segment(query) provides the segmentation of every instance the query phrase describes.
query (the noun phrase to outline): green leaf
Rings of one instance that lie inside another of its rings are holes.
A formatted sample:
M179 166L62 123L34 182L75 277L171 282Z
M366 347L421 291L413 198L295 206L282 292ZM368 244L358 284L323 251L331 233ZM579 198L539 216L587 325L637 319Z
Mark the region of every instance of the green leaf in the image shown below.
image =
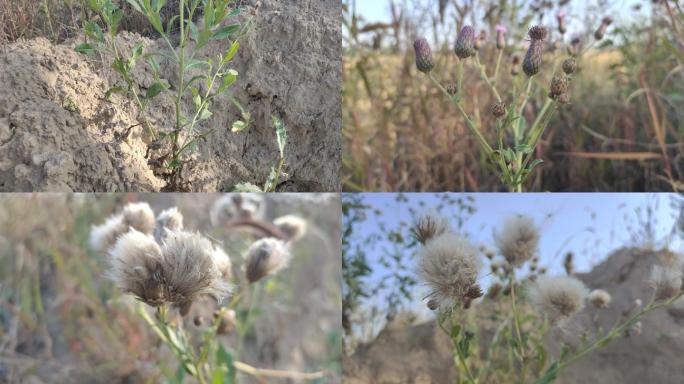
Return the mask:
M208 119L214 114L205 107L200 114L199 119L200 121Z
M119 58L117 58L113 61L112 66L112 68L118 73L124 77L127 77L128 68L127 67L123 60Z
M238 24L232 24L227 26L226 26L219 29L215 32L213 34L211 37L212 40L219 40L228 38L231 36L240 29L240 25Z
M75 51L82 54L89 54L93 52L94 48L91 44L87 43L83 43L75 47Z
M139 0L127 0L128 4L129 4L137 11L141 13L144 13L139 2Z
M247 124L244 122L240 120L233 122L231 129L232 132L238 133L242 131L246 128L247 128Z
M147 58L147 62L150 67L152 70L154 76L158 81L160 72L160 67L158 62L154 56L148 56Z
M101 43L104 43L104 35L99 25L93 21L89 21L85 24L84 28L84 32L88 37Z
M182 163L180 160L176 159L169 163L168 168L173 169L179 168L182 164Z
M535 380L535 384L548 384L553 383L556 379L558 375L560 367L558 361L555 361L547 370L542 377L540 377L536 382Z
M118 31L118 28L120 23L123 18L124 14L123 10L119 9L116 9L112 14L110 21L110 25L109 25L111 32L112 35L116 35Z
M178 367L177 371L176 369L175 377L176 383L182 384L185 376L186 370L184 365L182 364L181 363Z
M253 184L249 183L239 183L234 186L234 187L232 191L235 192L263 192L263 190L259 187Z
M216 358L218 363L221 367L224 372L223 376L220 381L216 381L216 376L214 376L213 384L219 384L224 383L229 384L233 384L233 378L235 374L234 360L232 354L229 353L222 344L219 343L219 345Z
M154 82L147 90L145 96L146 99L150 99L155 97L165 89L165 86L159 82Z
M264 186L264 191L267 192L275 191L276 185L275 185L278 175L275 166L272 166L267 179Z
M276 137L278 146L280 153L280 157L284 159L285 148L287 140L287 132L284 124L281 120L274 116L272 118L276 133Z
M222 93L228 88L236 81L238 74L238 72L232 69L230 69L223 76L221 85L218 90L218 94Z
M199 60L195 59L192 59L192 60L188 62L185 68L187 70L188 70L197 66L204 65L208 65L210 64L206 61Z
M239 42L235 41L226 52L223 56L221 62L222 66L231 60L232 60L238 50L240 45Z

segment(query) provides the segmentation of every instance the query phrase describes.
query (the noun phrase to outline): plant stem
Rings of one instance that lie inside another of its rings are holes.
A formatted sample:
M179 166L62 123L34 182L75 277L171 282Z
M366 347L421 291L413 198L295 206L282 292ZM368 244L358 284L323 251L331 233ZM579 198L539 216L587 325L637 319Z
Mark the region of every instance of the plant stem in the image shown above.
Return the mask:
M504 50L505 49L500 49L499 52L495 69L493 84L496 85L498 84L498 77L500 69L500 65L502 58Z
M497 100L497 102L501 102L502 100L497 90L492 83L491 83L484 67L480 62L479 57L476 53L475 58L475 62L478 69L481 77L492 91L494 95Z
M519 314L517 310L516 298L515 293L515 271L512 271L510 279L511 293L512 312L515 331L517 338L518 353L520 357L522 365L520 372L520 380L521 384L525 384L527 361L525 350L523 343L522 335L519 320Z
M235 369L247 374L257 377L287 378L294 380L312 380L324 378L330 374L326 371L310 372L302 372L278 370L266 369L257 368L239 361L235 361L233 365Z

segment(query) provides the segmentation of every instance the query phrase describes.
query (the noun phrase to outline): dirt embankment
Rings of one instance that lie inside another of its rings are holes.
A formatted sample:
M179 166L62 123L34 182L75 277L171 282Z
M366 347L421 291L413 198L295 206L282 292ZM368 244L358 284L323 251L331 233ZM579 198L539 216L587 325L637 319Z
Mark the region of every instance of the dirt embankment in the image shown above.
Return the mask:
M684 352L684 309L666 311L661 309L651 313L642 319L642 333L638 336L620 338L608 346L575 363L562 373L557 383L561 384L580 383L604 383L608 384L641 383L677 383L684 375L684 366L680 363ZM422 384L455 382L455 377L450 340L444 335L435 321L412 326L399 326L391 324L379 334L374 341L358 348L354 355L344 359L344 384L374 383L379 384L418 383ZM589 273L577 275L591 289L601 288L611 293L612 299L610 307L601 310L590 308L585 310L564 330L551 331L548 337L548 344L554 356L558 356L558 340L574 343L579 332L595 333L597 329L608 330L636 298L646 304L653 293L647 283L652 265L657 261L657 253L626 248L615 253Z
M229 128L241 115L225 96L217 99L212 109L213 115L203 129L215 128L214 132L201 142L184 171L184 179L192 191L230 190L237 182L263 183L278 156L276 140L270 117L275 116L284 121L289 134L286 152L286 177L281 178L280 190L301 191L339 191L339 178L341 114L341 36L339 23L340 5L336 0L270 1L248 1L242 18L253 17L253 26L243 39L233 67L240 73L232 93L252 116L252 126L240 133L232 133ZM152 140L138 123L137 109L131 100L116 94L105 100L105 92L121 82L108 66L112 57L87 58L72 51L78 39L55 46L45 39L39 38L6 46L0 55L0 191L159 191L165 187L165 181L152 168L147 147ZM152 123L161 131L170 131L173 125L173 104L170 94L163 94L152 102L149 108ZM148 52L162 45L134 33L122 32L117 39L118 46L125 51L140 41L144 41ZM139 64L133 76L143 91L152 81L152 73ZM201 54L214 57L226 49L225 42L211 42ZM175 74L173 66L162 64L162 75L173 83Z

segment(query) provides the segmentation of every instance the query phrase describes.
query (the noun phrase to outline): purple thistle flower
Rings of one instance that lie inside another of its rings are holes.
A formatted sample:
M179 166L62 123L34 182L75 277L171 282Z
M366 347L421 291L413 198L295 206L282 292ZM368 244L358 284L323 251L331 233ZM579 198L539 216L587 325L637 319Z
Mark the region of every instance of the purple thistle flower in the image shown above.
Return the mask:
M496 42L497 49L501 50L502 49L504 48L506 44L505 39L505 35L507 32L507 28L503 25L500 24L496 26L497 39Z
M475 33L474 29L470 26L466 25L462 29L458 35L455 47L455 52L458 57L462 59L465 59L475 54L474 43L475 45Z
M431 72L434 67L434 63L431 49L429 44L425 38L419 38L415 40L414 45L416 65L417 69L423 73L427 73Z

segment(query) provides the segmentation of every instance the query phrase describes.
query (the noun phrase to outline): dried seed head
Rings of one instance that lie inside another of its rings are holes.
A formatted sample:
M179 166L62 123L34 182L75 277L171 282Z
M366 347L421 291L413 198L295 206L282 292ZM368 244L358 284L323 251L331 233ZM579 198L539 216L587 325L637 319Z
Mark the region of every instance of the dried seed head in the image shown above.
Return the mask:
M434 67L434 63L431 49L429 44L425 38L419 38L414 41L415 60L417 69L422 72L427 73L431 72Z
M132 228L145 234L152 234L155 224L154 214L147 202L139 202L137 203L130 203L125 206L121 214L112 215L102 224L98 226L93 226L91 230L89 242L92 248L99 252L104 252L111 248L120 236L126 233Z
M584 300L588 294L588 290L582 282L572 277L554 277L540 276L535 284L531 289L529 295L530 300L539 312L547 316L553 324L566 320L581 310L584 306Z
M475 34L474 30L471 26L467 25L462 28L462 29L458 35L454 50L457 56L461 59L465 59L475 54L474 43L475 45Z
M500 253L512 267L519 267L537 254L538 250L540 235L539 230L532 219L527 216L518 215L509 218L505 223L501 232L495 234L495 241Z
M541 68L542 62L543 44L542 40L532 40L529 47L524 59L522 67L526 75L530 77L537 74Z
M491 115L498 119L506 115L506 107L504 103L502 102L496 102L492 104L491 103L490 109Z
M575 72L577 67L575 58L569 58L565 60L564 60L562 64L562 68L564 72L565 73L569 75L574 73Z
M682 291L682 271L677 269L666 267L659 265L655 265L652 271L650 283L655 290L655 300L665 300L674 297Z
M640 321L636 321L630 328L625 331L625 337L636 337L642 334L642 322Z
M541 26L533 26L528 32L529 37L534 41L537 41L546 39L547 35L547 29Z
M217 330L217 334L224 335L232 333L235 329L237 324L236 318L236 314L234 310L225 308L221 308L220 310L214 312L214 316L219 322Z
M422 280L430 286L431 291L428 297L435 300L441 305L447 305L457 301L464 301L476 293L473 287L477 285L477 280L482 264L477 251L466 239L456 234L447 232L427 242L418 252L418 273Z
M414 225L411 231L414 238L419 242L424 245L430 240L448 232L450 229L449 223L447 219L433 212L428 212L419 217L419 218Z
M232 194L225 194L214 203L210 212L210 217L212 225L217 226L224 226L229 220L250 218L257 219L263 217L265 205L261 194L253 193L234 193Z
M246 262L245 272L248 282L253 283L269 275L272 275L287 267L291 258L290 252L287 246L283 241L273 238L264 238L255 242L247 249L245 258Z
M562 73L560 74L556 74L552 79L550 87L550 95L553 100L560 94L567 93L568 89L568 84L569 84L567 75Z
M227 280L231 279L232 275L232 263L229 257L222 248L218 246L214 246L212 254L213 259L223 279Z
M168 290L165 284L163 274L163 254L161 249L152 237L136 230L131 230L119 238L109 252L110 260L110 267L107 275L122 292L131 294L148 305L156 307L168 301Z
M597 289L590 292L588 298L589 302L596 308L607 308L611 300L611 295L604 290Z
M203 296L209 296L220 302L230 291L230 285L223 280L220 272L214 261L214 246L209 240L198 234L180 231L178 232L169 232L162 245L163 261L161 275L165 284L168 295L167 300L180 309L181 316L187 314L193 302Z
M156 226L154 232L154 236L157 242L161 243L166 236L168 231L173 232L179 231L183 229L183 216L176 207L175 207L164 210L157 217L156 222Z
M302 218L298 216L294 215L286 215L275 219L274 223L287 237L287 241L293 242L298 240L303 237L306 232L307 228L307 222Z
M497 39L496 40L496 48L500 50L505 48L506 44L506 39L505 35L507 32L506 26L500 24L496 26Z
M483 296L484 294L482 290L478 284L474 284L468 288L468 290L466 293L466 297L471 300L476 299Z

